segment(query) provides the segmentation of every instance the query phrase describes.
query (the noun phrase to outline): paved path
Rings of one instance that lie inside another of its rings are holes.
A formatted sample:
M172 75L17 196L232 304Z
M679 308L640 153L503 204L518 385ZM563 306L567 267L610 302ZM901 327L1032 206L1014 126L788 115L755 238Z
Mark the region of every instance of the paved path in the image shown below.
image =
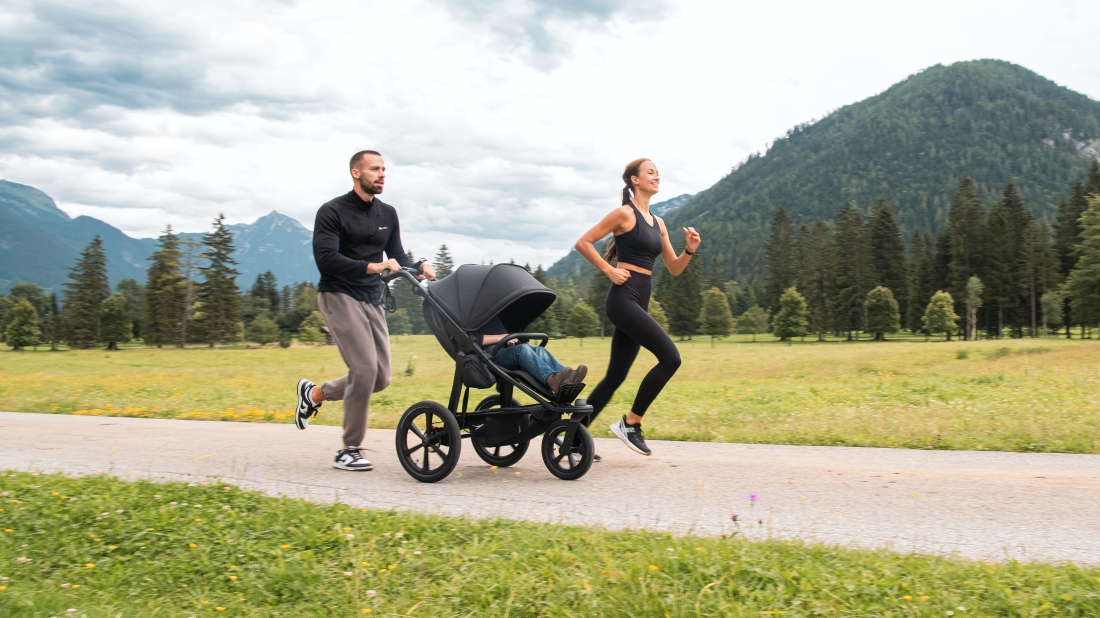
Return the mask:
M217 478L243 487L324 502L338 500L354 506L632 528L712 535L733 531L731 512L742 515L741 530L751 537L774 536L933 553L953 553L986 560L1069 561L1100 564L1100 457L1088 455L967 452L671 442L651 441L654 457L638 457L615 440L596 440L603 459L581 481L558 481L544 468L535 442L525 459L511 469L490 470L467 445L455 473L438 484L419 484L407 476L395 459L392 430L371 430L366 453L376 466L372 473L334 471L330 464L340 437L339 428L318 426L301 433L291 425L0 413L0 469L78 472L104 471L129 478L201 480ZM751 492L761 497L751 509L745 496Z

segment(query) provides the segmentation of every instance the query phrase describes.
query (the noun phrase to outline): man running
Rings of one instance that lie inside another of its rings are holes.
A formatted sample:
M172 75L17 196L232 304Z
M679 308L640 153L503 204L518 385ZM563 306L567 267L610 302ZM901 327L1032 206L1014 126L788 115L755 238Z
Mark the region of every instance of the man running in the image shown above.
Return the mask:
M396 209L375 197L384 191L385 165L381 154L370 149L355 153L350 162L353 190L322 205L316 215L313 242L315 262L321 274L318 298L319 309L348 369L347 375L327 381L319 386L307 379L300 380L297 386L298 405L295 417L296 427L304 430L324 401L343 401L343 447L336 454L334 467L341 470L370 471L373 465L359 454L367 428L371 394L386 389L391 379L391 360L387 325L382 304L383 292L379 272L417 266L403 249ZM419 278L435 279L434 268L423 262Z

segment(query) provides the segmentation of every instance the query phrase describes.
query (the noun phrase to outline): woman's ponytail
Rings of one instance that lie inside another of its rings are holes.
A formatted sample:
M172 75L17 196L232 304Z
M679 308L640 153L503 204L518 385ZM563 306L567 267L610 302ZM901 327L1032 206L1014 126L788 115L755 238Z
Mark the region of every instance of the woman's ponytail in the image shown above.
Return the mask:
M624 184L621 194L621 205L625 206L633 203L633 198L632 177L639 175L641 165L650 160L646 158L640 158L629 163L624 170L622 177ZM603 255L603 259L609 263L613 260L617 259L617 252L614 234L605 242Z

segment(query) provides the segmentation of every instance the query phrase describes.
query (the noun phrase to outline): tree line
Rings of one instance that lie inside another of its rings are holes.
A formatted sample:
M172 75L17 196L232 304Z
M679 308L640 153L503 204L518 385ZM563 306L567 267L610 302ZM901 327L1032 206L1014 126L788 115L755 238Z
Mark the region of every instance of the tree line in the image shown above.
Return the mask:
M1100 163L1094 161L1086 178L1077 180L1060 204L1054 224L1038 219L1025 203L1017 186L1010 179L1000 196L987 205L980 199L975 181L965 175L958 184L943 228L935 237L927 230L913 230L907 246L892 208L880 197L865 218L851 202L844 203L834 221L819 220L796 230L782 206L774 214L766 250L768 276L763 286L762 305L774 319L773 330L783 339L815 333L820 340L828 333L857 339L862 331L878 339L903 329L914 333L958 335L965 339L1040 336L1063 329L1067 338L1072 336L1071 327L1079 327L1083 338L1100 320L1100 274L1095 272L1100 260L1100 230L1093 221L1100 216ZM787 324L791 316L798 316L806 324Z

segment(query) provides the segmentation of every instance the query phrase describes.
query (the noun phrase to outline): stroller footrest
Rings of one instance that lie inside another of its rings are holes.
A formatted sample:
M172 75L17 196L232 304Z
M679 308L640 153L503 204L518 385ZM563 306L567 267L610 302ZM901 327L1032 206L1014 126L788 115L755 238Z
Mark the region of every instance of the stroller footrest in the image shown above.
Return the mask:
M574 383L572 384L562 385L559 389L555 402L559 405L570 405L576 398L582 392L586 385L585 383Z

